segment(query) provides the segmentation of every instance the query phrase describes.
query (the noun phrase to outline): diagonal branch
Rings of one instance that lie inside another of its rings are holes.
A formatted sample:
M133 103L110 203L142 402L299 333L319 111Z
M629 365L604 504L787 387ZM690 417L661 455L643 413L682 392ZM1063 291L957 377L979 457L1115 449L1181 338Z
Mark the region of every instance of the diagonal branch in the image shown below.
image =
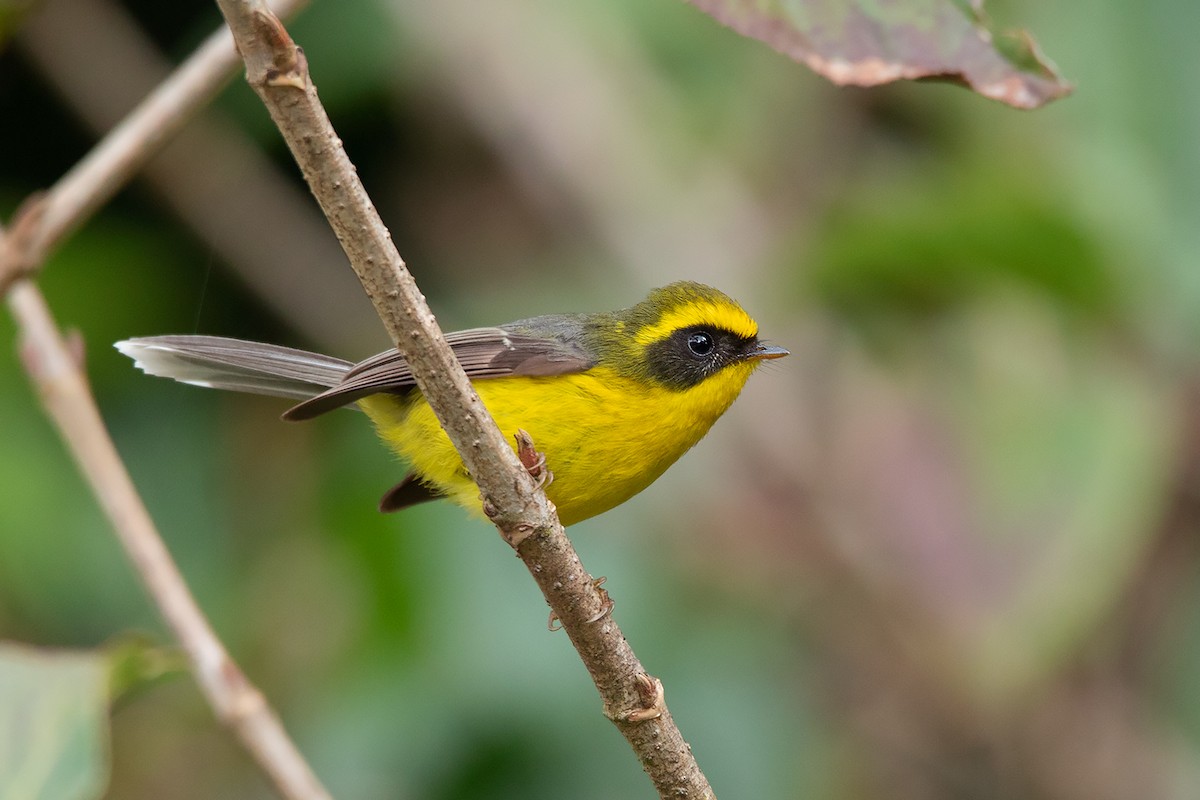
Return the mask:
M278 789L288 800L325 800L329 797L258 690L233 662L197 605L150 518L104 426L82 368L61 335L39 290L25 275L37 270L52 247L120 188L225 80L236 62L231 40L221 31L47 193L26 203L9 235L0 230L0 286L20 331L23 361L45 407L94 492L148 592L187 655L198 684L220 720L232 729Z
M345 258L320 210L313 205L307 189L294 181L288 164L276 164L230 116L210 106L198 113L174 136L163 135L163 147L140 170L138 178L245 284L275 315L309 340L347 349L361 340L360 333L344 323L346 316L359 320L363 330L378 324L362 312L367 303L351 273L326 268ZM101 138L170 75L174 67L119 0L43 0L22 26L13 43L76 116ZM229 78L241 64L224 24L213 41L222 42L223 66L214 77ZM303 282L289 279L298 269L307 276ZM261 236L261 229L273 230L274 236ZM254 231L245 222L255 219Z
M0 265L0 293L20 274L36 270L46 261L56 245L128 183L163 143L175 135L199 109L207 105L234 72L239 60L227 30L223 28L209 36L196 52L183 63L85 156L57 181L53 189L23 206L24 213L36 215L36 224L23 232L20 252L14 252L10 241L8 255ZM279 0L278 12L287 16L305 4L307 0Z
M60 335L42 295L29 279L20 279L11 288L7 300L21 333L21 357L46 409L95 494L153 601L185 650L198 683L220 720L232 729L286 798L293 800L324 800L329 797L256 687L250 683L222 645L194 599L149 516L105 428L80 364Z
M609 716L630 743L663 798L708 798L714 795L662 701L661 683L648 677L609 613L610 602L583 568L552 507L496 427L449 348L429 308L391 240L316 96L304 55L262 0L217 0L247 64L247 78L276 122L392 339L410 363L417 382L478 485L490 516L529 569L591 674Z

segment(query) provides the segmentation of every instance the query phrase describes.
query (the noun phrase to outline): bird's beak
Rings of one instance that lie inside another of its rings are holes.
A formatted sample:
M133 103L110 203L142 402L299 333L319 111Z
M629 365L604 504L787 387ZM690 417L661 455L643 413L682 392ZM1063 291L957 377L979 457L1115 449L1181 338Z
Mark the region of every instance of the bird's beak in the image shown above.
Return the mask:
M764 360L781 358L790 354L788 350L777 346L760 344L748 354L747 360Z

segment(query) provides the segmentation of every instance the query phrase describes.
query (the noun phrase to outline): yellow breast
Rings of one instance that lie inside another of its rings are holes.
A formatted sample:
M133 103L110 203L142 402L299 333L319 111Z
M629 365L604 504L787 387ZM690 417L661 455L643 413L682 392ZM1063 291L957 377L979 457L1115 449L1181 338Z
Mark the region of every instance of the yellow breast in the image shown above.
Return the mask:
M564 525L570 525L615 507L645 488L700 439L737 396L757 364L748 362L732 365L694 387L680 391L635 382L601 366L578 374L544 377L511 377L476 380L476 390L510 443L518 428L528 431L555 478L546 490ZM480 511L478 491L426 401L415 392L409 396L375 395L358 402L375 424L382 439L414 469L421 478L467 508Z

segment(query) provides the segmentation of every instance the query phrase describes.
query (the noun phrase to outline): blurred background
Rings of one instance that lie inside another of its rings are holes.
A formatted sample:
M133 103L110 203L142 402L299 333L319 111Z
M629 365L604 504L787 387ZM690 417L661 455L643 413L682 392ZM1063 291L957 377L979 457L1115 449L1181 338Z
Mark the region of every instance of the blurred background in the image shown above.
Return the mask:
M680 2L317 1L291 25L334 124L445 330L552 312L619 308L681 277L713 283L741 301L792 358L767 365L703 443L639 498L569 531L590 572L607 576L617 619L647 668L664 681L671 710L722 798L1036 798L1086 800L1200 797L1200 124L1194 42L1200 7L1184 0L1076 5L1013 0L988 4L999 23L1028 28L1078 91L1038 112L1019 112L943 84L843 90ZM231 652L270 699L337 798L653 798L653 790L613 728L564 634L546 631L547 608L494 529L443 503L381 517L374 504L403 473L356 413L295 425L278 421L287 402L209 392L142 376L110 344L127 336L197 332L272 341L360 359L389 344L257 98L238 80L137 182L67 242L38 278L60 322L83 333L92 383L119 448L186 577ZM12 318L0 318L0 638L60 648L115 647L131 638L166 645L166 634L18 366ZM220 22L211 2L46 0L0 55L0 219L57 177ZM175 672L128 688L112 709L112 798L271 797L269 787L214 719L189 677Z

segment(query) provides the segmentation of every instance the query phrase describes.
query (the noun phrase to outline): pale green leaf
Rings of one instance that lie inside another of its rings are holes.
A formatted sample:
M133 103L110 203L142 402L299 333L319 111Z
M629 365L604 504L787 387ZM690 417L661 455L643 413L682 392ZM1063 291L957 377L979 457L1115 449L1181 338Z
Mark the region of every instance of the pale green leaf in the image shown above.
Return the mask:
M9 800L84 800L100 796L108 779L108 697L107 658L101 653L43 650L12 643L1 643L0 648L0 797Z

